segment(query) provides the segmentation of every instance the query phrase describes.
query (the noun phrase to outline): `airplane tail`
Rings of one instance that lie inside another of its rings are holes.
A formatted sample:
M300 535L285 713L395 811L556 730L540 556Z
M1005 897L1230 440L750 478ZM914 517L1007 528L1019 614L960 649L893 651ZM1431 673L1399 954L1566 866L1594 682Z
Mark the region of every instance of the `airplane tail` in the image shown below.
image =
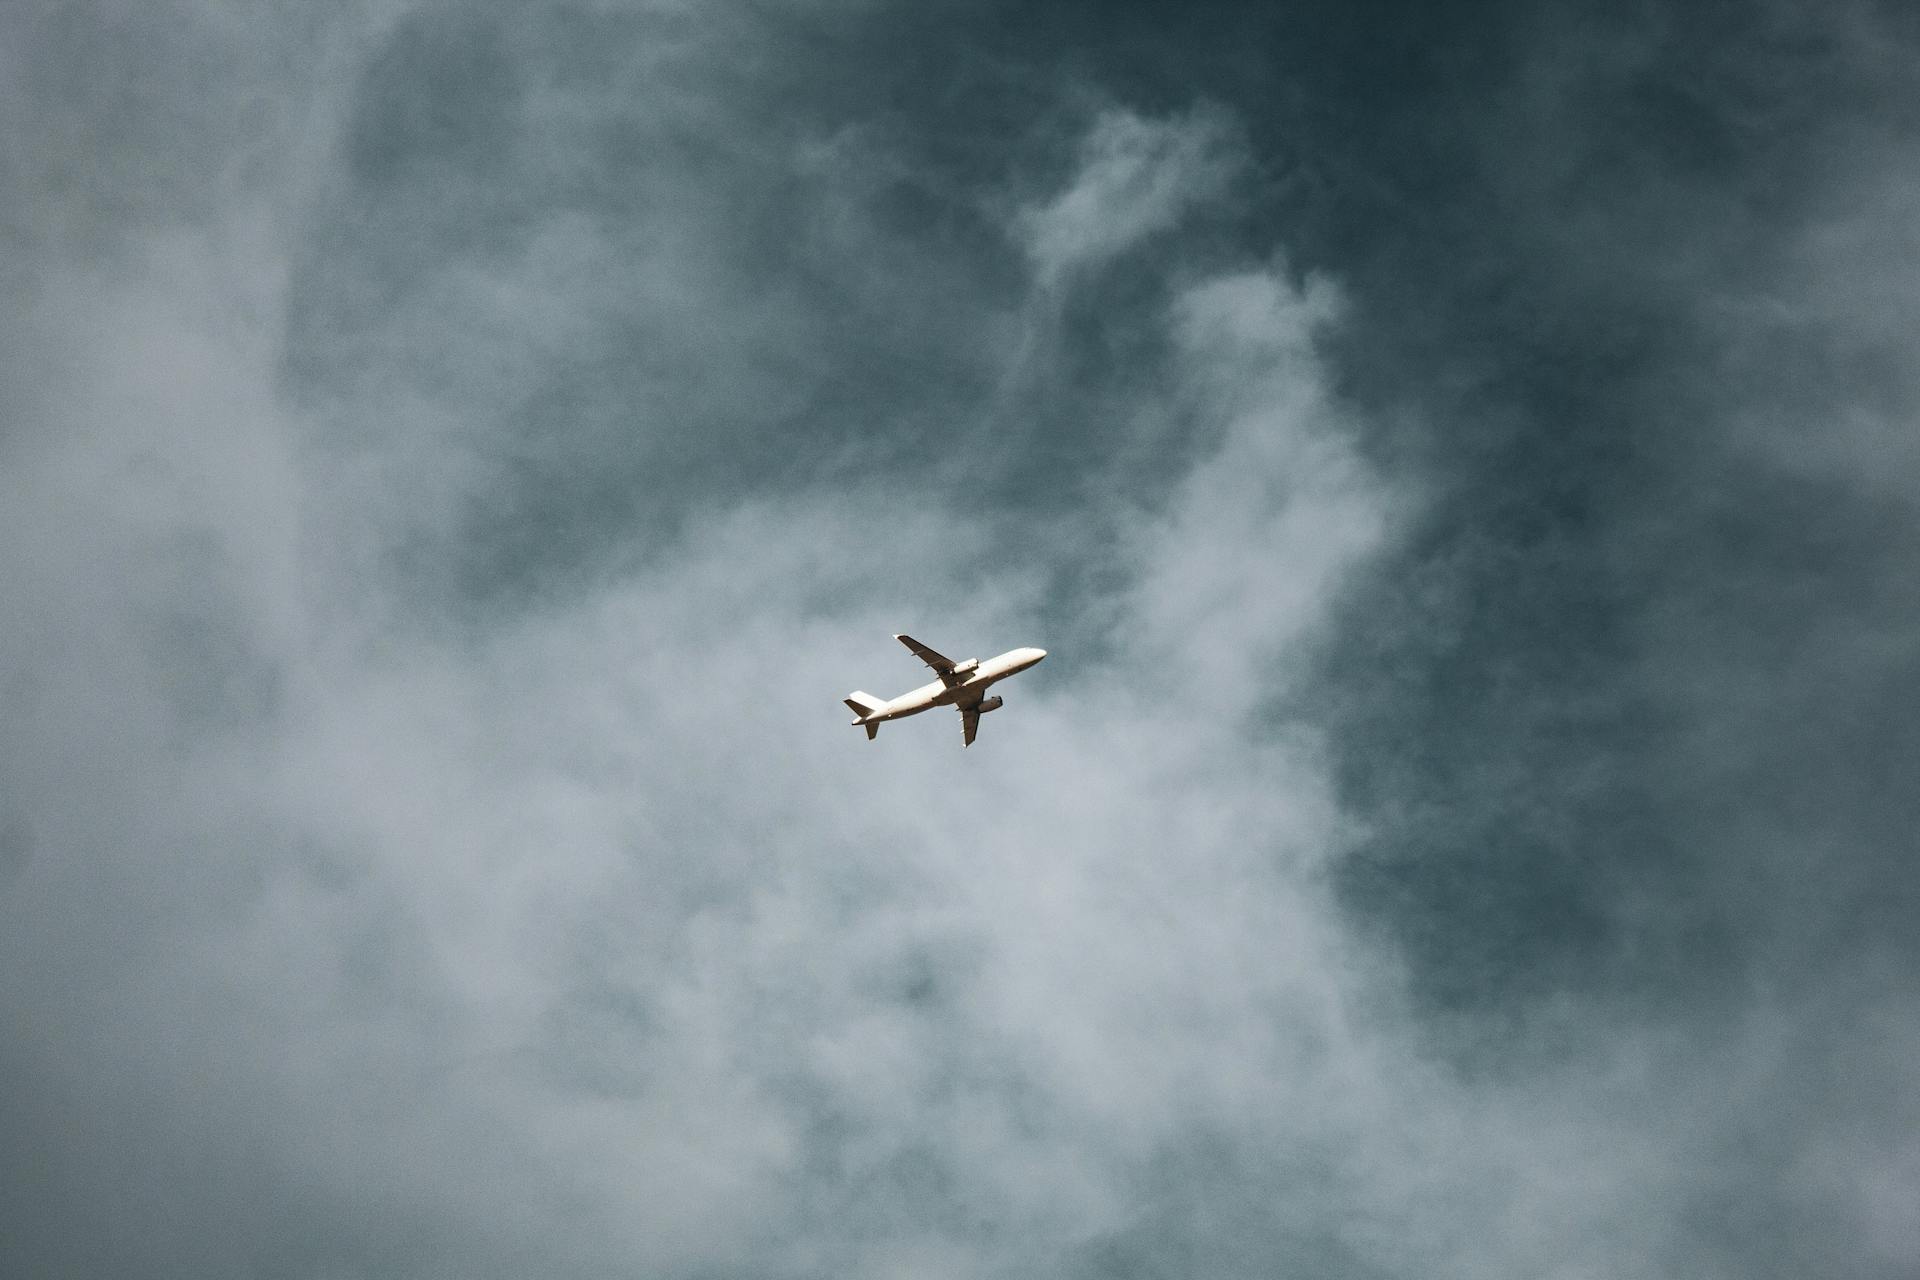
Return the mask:
M877 738L879 723L867 718L885 709L885 703L869 694L856 690L843 701L856 715L855 725L861 725L866 729L868 740Z

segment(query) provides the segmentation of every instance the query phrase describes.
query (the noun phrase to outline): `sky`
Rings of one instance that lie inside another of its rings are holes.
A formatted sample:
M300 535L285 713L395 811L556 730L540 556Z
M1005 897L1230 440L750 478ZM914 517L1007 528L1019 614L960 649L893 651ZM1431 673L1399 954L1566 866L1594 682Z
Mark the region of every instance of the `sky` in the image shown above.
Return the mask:
M1013 3L1009 0L18 0L0 10L0 1273L47 1277L1243 1278L1909 1277L1920 1271L1920 592L1920 19L1875 2ZM946 712L889 725L869 744L839 700L923 682L897 631L959 658L1046 647L967 751Z

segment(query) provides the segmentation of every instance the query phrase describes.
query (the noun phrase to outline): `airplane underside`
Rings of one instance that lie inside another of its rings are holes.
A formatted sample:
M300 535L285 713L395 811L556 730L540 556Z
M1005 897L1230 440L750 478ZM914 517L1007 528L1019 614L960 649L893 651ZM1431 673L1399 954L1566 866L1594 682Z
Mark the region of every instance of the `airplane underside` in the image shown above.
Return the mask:
M895 636L940 677L938 681L888 702L858 690L843 700L856 717L852 724L865 728L869 741L876 739L881 722L903 718L940 706L954 706L962 716L963 746L971 746L977 734L979 717L1004 706L1003 698L985 694L991 683L1029 668L1046 656L1044 649L1015 649L985 662L974 658L958 664L905 635Z

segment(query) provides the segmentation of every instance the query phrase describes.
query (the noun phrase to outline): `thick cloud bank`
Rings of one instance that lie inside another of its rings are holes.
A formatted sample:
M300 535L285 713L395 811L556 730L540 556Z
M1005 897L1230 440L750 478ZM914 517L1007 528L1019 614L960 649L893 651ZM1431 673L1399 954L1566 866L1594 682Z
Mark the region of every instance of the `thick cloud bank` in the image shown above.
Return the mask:
M1219 4L1197 19L1147 6L616 4L229 6L24 4L0 17L5 368L0 374L0 997L0 1270L26 1275L574 1276L1904 1276L1920 1265L1914 830L1915 565L1910 164L1912 35L1867 6L1816 21L1760 5L1736 31L1699 18L1370 4L1345 17ZM838 698L920 682L899 630L960 656L1046 646L968 751L945 713L858 733Z

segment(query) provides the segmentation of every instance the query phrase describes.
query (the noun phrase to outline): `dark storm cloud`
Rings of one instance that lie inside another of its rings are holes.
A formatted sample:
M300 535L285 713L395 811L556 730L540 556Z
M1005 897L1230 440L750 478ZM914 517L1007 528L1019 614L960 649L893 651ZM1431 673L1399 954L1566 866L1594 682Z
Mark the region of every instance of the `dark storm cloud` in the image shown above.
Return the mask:
M1482 121L1471 184L1489 230L1454 227L1419 256L1459 264L1438 280L1438 303L1470 316L1439 395L1430 438L1406 440L1446 482L1426 524L1354 604L1339 686L1364 691L1346 713L1348 797L1381 820L1371 843L1341 870L1347 901L1407 954L1432 1027L1480 1068L1498 1070L1517 1053L1592 1056L1623 1035L1669 1035L1667 1087L1745 1081L1705 1136L1687 1266L1893 1274L1911 1263L1913 1238L1880 1208L1887 1184L1911 1186L1910 1150L1861 1148L1846 1175L1829 1158L1867 1112L1904 1128L1909 1108L1886 1110L1913 1027L1911 930L1913 789L1895 778L1915 756L1909 702L1920 616L1895 588L1914 568L1909 269L1897 245L1916 87L1896 55L1914 36L1893 11L1763 8L1547 22L1520 77L1449 100L1439 119ZM1363 323L1370 293L1360 272L1347 274ZM1772 1028L1756 1058L1755 1026Z
M1881 482L1912 468L1897 421L1910 375L1898 355L1907 272L1868 212L1898 201L1903 179L1863 168L1864 154L1895 164L1912 113L1911 76L1891 71L1887 51L1904 33L1865 8L1819 17L1787 7L1723 15L1551 22L1525 78L1458 110L1501 122L1478 166L1503 245L1461 234L1451 246L1476 277L1497 268L1509 278L1474 318L1492 331L1457 357L1477 378L1425 448L1453 483L1417 548L1362 611L1416 599L1455 641L1449 656L1419 632L1404 633L1404 678L1372 713L1400 745L1360 773L1407 769L1386 791L1428 797L1417 816L1455 831L1469 865L1510 867L1518 933L1482 935L1489 945L1513 946L1514 981L1533 982L1555 955L1575 956L1585 978L1713 986L1729 964L1760 963L1787 886L1749 897L1735 885L1768 872L1748 823L1792 844L1825 842L1799 823L1898 826L1912 798L1896 786L1811 796L1908 753L1898 716L1868 711L1907 676L1915 616L1883 590L1913 562L1910 503ZM1688 908L1638 936L1647 970L1637 974L1608 915L1624 892L1683 899ZM1883 837L1852 831L1819 857L1830 873L1873 863L1903 879L1904 853ZM1448 894L1416 837L1394 861L1417 896ZM1779 870L1797 879L1814 850L1803 845ZM1844 281L1872 275L1887 283L1856 294ZM1354 669L1376 669L1392 652L1370 652Z
M313 234L298 254L290 302L293 383L323 411L343 449L400 428L481 441L406 549L427 585L448 580L469 595L521 594L608 554L607 534L669 533L692 505L760 486L868 476L873 469L939 470L964 451L969 483L995 485L1001 465L975 419L1015 330L1019 256L981 206L991 193L921 169L897 151L898 115L815 90L815 80L874 75L837 44L857 16L725 6L696 13L669 6L449 7L409 12L362 71L340 147L341 182L325 194ZM427 400L440 426L395 424L394 399ZM538 315L544 342L525 342L528 318Z
M21 7L5 17L6 332L26 355L1 375L0 618L0 1002L0 1261L24 1273L483 1275L1904 1275L1915 1263L1913 824L1914 529L1911 31L1889 10L1380 4L1294 12L1269 6L648 4ZM843 690L916 677L885 637L902 628L966 654L1031 641L1055 651L962 756L955 725L913 721L868 744L834 717Z

